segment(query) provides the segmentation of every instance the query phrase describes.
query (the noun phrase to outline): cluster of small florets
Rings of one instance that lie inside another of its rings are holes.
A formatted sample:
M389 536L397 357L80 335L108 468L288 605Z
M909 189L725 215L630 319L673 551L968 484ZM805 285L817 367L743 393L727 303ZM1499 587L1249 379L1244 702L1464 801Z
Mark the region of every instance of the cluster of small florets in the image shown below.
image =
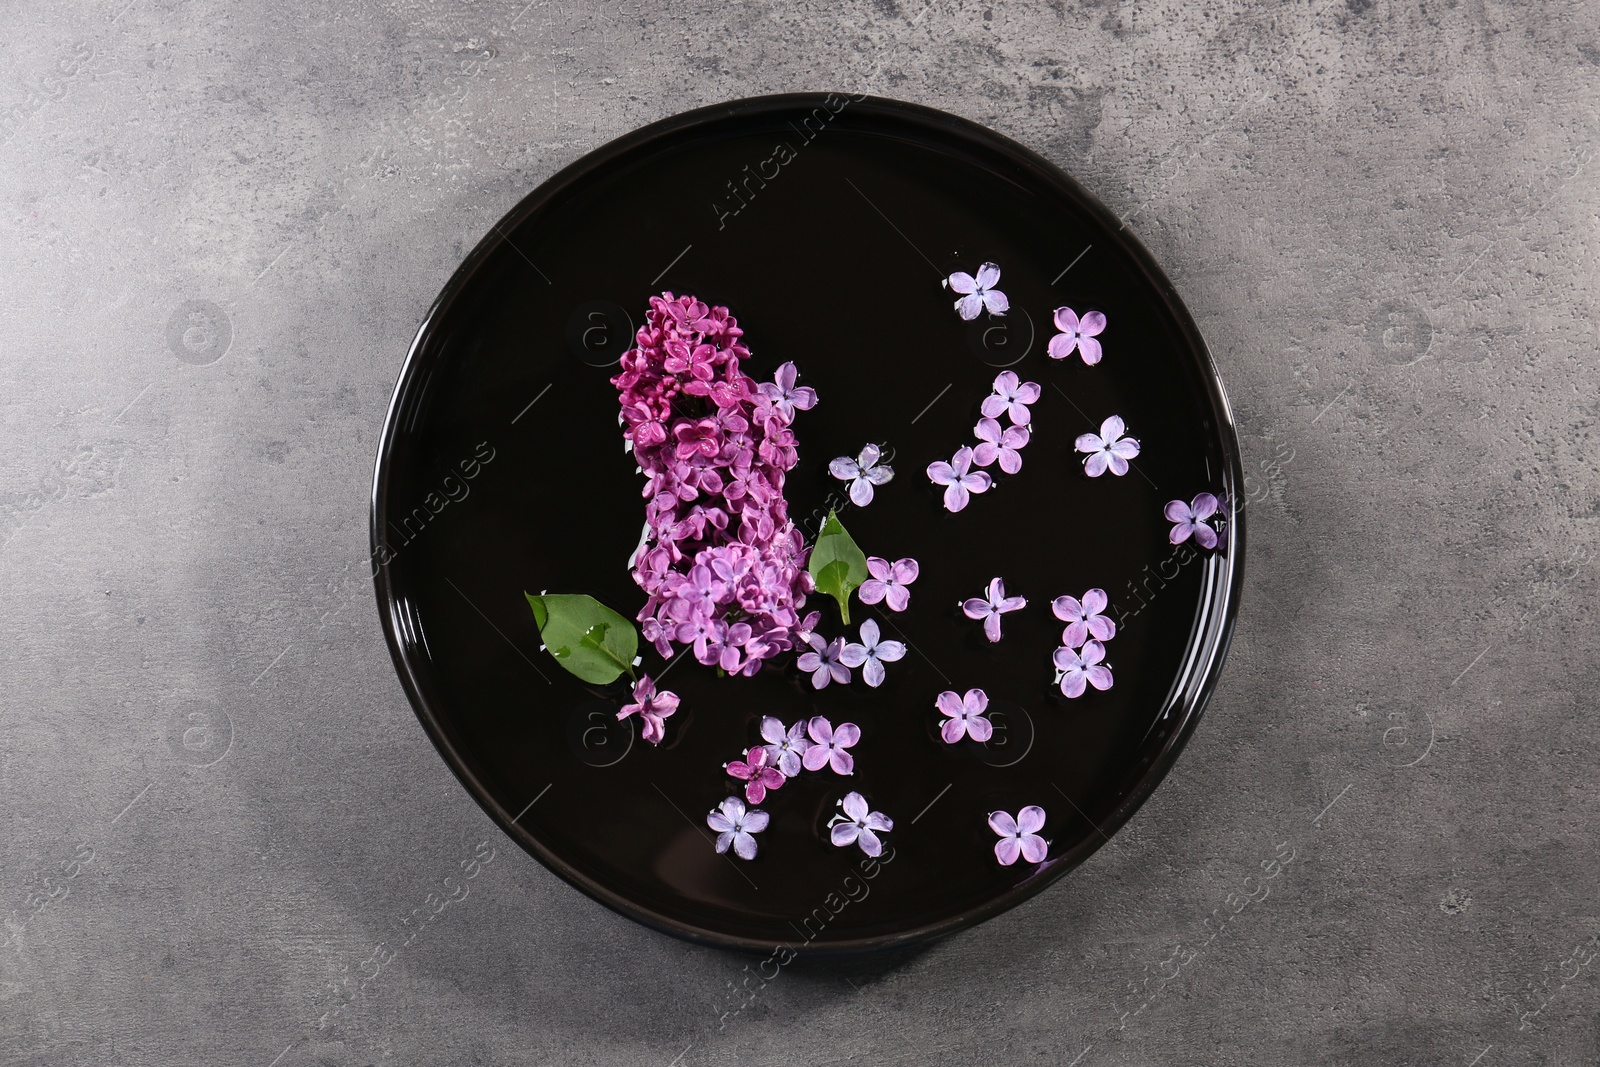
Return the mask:
M743 332L727 309L668 292L652 299L648 320L621 361L622 372L611 380L619 391L624 432L645 477L646 530L631 572L649 599L639 615L642 635L664 656L674 655L674 642L691 646L699 662L752 676L764 662L802 642L800 610L813 586L805 566L808 551L801 533L788 518L783 482L798 458L791 424L795 412L815 405L815 391L796 385L793 364L780 366L775 382L757 383L739 368L750 352L739 340Z

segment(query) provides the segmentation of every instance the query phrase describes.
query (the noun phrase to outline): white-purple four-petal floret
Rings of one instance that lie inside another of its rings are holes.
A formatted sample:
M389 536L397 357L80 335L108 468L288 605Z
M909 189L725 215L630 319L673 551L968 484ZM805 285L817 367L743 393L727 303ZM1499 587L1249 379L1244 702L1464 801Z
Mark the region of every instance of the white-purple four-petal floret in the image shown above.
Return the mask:
M1099 433L1084 433L1075 440L1076 450L1087 455L1083 467L1088 477L1099 477L1109 469L1114 475L1121 476L1126 474L1129 468L1128 461L1138 456L1140 452L1140 443L1136 438L1125 436L1126 426L1121 416L1113 415L1102 421Z
M782 414L785 419L792 421L796 410L810 410L818 401L817 393L809 386L796 386L798 372L794 362L786 362L777 368L774 381L769 383L758 383L757 391L772 403Z
M939 694L935 702L936 709L946 718L940 729L941 737L946 744L955 744L969 736L976 742L985 743L993 736L993 723L986 715L988 698L984 690L974 687L961 696L953 691L946 691Z
M1069 306L1056 309L1053 315L1054 324L1060 332L1049 342L1047 351L1050 358L1058 360L1066 359L1076 350L1086 365L1093 366L1099 363L1102 357L1102 349L1097 337L1107 326L1106 316L1100 311L1089 311L1080 318Z
M1167 503L1164 510L1164 517L1174 525L1168 538L1173 545L1180 544L1192 536L1196 542L1206 549L1214 549L1218 542L1218 532L1211 523L1215 515L1225 517L1225 510L1217 497L1209 492L1201 492L1189 504L1181 500L1174 500Z
M901 641L881 639L877 621L868 618L859 625L860 642L845 644L839 660L848 668L861 668L863 679L868 686L875 688L881 685L885 677L885 664L899 661L906 654L906 647Z
M765 829L769 821L768 813L758 809L747 809L745 801L731 795L707 815L707 824L717 835L715 847L718 854L726 853L731 849L740 859L751 860L757 855L757 843L753 835Z
M1028 426L1032 420L1029 406L1038 401L1043 391L1037 383L1021 381L1015 372L1007 370L1000 373L993 382L991 395L980 404L980 412L985 418L996 419L1005 414L1015 426Z
M1005 315L1009 308L1009 301L1004 293L994 288L998 283L1001 272L999 266L992 262L985 262L980 267L975 277L963 271L952 272L942 284L960 297L954 302L954 309L963 320L974 320L984 310L995 316Z
M802 769L802 758L811 745L806 732L807 721L803 719L786 729L780 720L772 716L764 716L760 725L760 733L769 756L768 763L777 768L786 777L795 777Z
M829 465L829 470L833 477L849 483L849 498L857 507L865 507L873 501L875 487L885 484L893 479L893 468L880 462L883 452L879 445L869 443L863 447L855 459L845 456L834 458Z
M800 670L810 674L813 688L820 690L827 687L830 683L848 684L851 679L850 669L841 661L845 643L842 637L827 641L812 631L806 635L805 639L811 650L799 656L796 662Z
M892 563L882 557L868 557L867 566L870 577L858 588L858 596L863 604L874 605L883 602L893 612L903 612L908 608L910 599L909 585L915 581L920 572L919 563L913 558L903 558Z
M1020 810L1014 818L1005 811L992 812L988 819L989 826L1000 838L994 849L997 860L1002 866L1011 866L1021 857L1030 863L1038 863L1044 860L1048 852L1048 844L1038 832L1043 828L1046 818L1045 812L1040 806L1030 805Z
M806 770L816 771L829 766L834 772L843 775L853 774L854 758L848 749L860 741L861 729L854 723L841 723L835 728L826 717L816 716L809 721L807 729L812 743L803 756L803 764Z
M945 508L951 512L959 512L967 506L971 494L980 494L988 490L992 482L991 476L984 471L972 469L974 455L972 447L963 446L957 450L950 462L936 461L928 466L927 475L933 484L945 487L943 499Z
M882 844L879 835L893 830L893 821L881 812L872 810L864 797L859 792L849 792L839 803L845 814L835 816L830 822L830 838L833 844L840 847L847 847L853 844L858 845L868 857L878 857L882 851Z
M1028 603L1024 597L1006 595L1003 578L995 577L990 582L985 596L966 600L961 606L964 614L969 618L982 621L987 639L991 642L998 642L1001 638L1001 615L1022 609Z

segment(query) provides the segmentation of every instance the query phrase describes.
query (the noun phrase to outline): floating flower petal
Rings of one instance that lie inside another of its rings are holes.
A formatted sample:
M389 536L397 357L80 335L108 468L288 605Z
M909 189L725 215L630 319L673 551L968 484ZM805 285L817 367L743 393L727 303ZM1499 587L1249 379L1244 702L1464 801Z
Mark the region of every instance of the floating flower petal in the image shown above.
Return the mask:
M839 802L844 811L844 815L836 816L830 824L830 839L835 846L846 847L856 843L867 856L876 857L882 853L882 843L879 835L893 829L893 821L883 813L871 810L869 804L860 793L850 792Z
M960 296L953 306L963 320L973 320L983 309L996 316L1004 315L1009 308L1009 301L1005 294L993 288L1000 278L1000 268L994 262L985 262L980 268L976 277L961 271L954 272L943 282L946 287Z
M769 822L769 814L763 811L747 809L745 801L731 795L707 815L707 825L718 834L715 846L717 854L726 853L731 848L738 857L745 860L752 860L757 855L757 843L753 835L765 829Z
M1060 360L1068 357L1076 350L1086 365L1095 366L1102 358L1101 344L1096 337L1106 329L1106 316L1100 311L1089 311L1080 319L1070 307L1060 307L1054 313L1054 324L1061 332L1050 340L1048 347L1049 358Z
M862 449L857 458L853 460L847 456L834 458L829 465L830 473L839 480L849 482L849 494L851 501L859 507L865 507L870 504L874 496L874 487L889 482L893 477L893 468L879 462L883 452L877 444L868 444Z
M969 599L962 604L962 610L969 618L983 621L986 636L990 642L998 642L1001 637L1001 614L1019 610L1026 606L1027 600L1021 596L1006 597L1003 579L996 577L990 581L986 597Z
M772 716L764 716L760 726L760 735L768 743L764 746L769 755L768 762L779 770L785 777L794 777L802 768L802 757L811 744L806 735L806 720L802 719L786 730L779 719Z
M1108 604L1108 598L1104 590L1096 588L1087 591L1081 601L1071 596L1058 597L1052 603L1052 610L1057 618L1069 624L1063 632L1063 644L1072 648L1078 648L1091 638L1101 642L1110 641L1115 634L1115 623L1103 613Z
M992 484L991 476L984 472L971 470L974 450L963 445L955 454L951 462L937 461L928 466L927 475L933 484L945 486L944 505L949 512L958 512L965 508L969 501L969 494L985 492Z
M1205 549L1214 549L1218 542L1218 532L1208 521L1223 510L1217 497L1205 491L1186 504L1181 500L1170 501L1163 511L1167 520L1175 524L1169 536L1170 542L1176 546L1192 536Z
M1057 648L1051 657L1059 674L1060 690L1065 697L1074 699L1083 695L1088 685L1102 691L1112 688L1113 678L1110 667L1104 664L1105 650L1103 644L1095 640L1089 640L1078 650L1066 647Z
M843 638L836 638L831 642L825 642L813 632L807 639L812 650L801 655L797 660L798 669L811 674L813 687L821 690L833 681L847 685L851 679L850 670L841 662L844 646Z
M806 752L803 758L803 765L807 770L816 771L829 765L836 773L846 775L853 773L853 755L846 750L854 745L860 740L860 728L852 723L842 723L835 729L825 717L818 716L809 721L808 732L813 744Z
M746 760L731 762L724 767L729 776L747 783L745 789L746 799L751 804L760 804L768 791L781 787L787 778L773 765L769 748L757 747L746 754Z
M633 687L633 702L623 706L616 716L620 720L638 713L643 724L642 735L646 741L658 745L664 738L664 720L674 714L680 702L678 695L670 691L657 692L655 682L647 675L641 675Z
M1089 477L1099 477L1108 469L1117 476L1125 475L1129 468L1128 461L1140 454L1140 442L1134 438L1124 436L1125 424L1119 416L1112 415L1102 423L1099 434L1087 433L1079 436L1074 443L1077 451L1088 454L1083 464Z
M845 644L839 661L849 668L861 668L863 679L869 687L879 687L885 678L884 663L896 662L904 657L906 649L902 642L891 640L880 640L880 633L877 621L868 618L860 624L861 642Z
M993 393L980 404L980 412L985 418L997 419L1003 414L1007 415L1015 426L1027 426L1031 420L1030 405L1038 401L1043 391L1037 383L1021 381L1015 372L1007 370L1000 373L993 382Z
M1019 857L1031 863L1038 863L1044 860L1048 852L1048 845L1038 833L1044 825L1047 816L1041 807L1030 805L1020 810L1015 818L1005 811L992 812L988 818L989 827L1002 839L995 844L995 855L1000 865L1009 866L1017 862Z
M948 720L941 725L941 737L948 744L955 744L967 736L978 742L987 742L993 735L993 724L986 716L988 698L983 689L974 688L967 691L963 697L952 691L941 692L936 699L936 707Z
M985 417L980 420L974 429L975 436L982 442L973 450L975 464L980 467L985 467L998 460L1000 469L1007 474L1014 474L1020 471L1022 460L1020 450L1030 442L1030 432L1028 426L1014 425L1002 430L996 418Z
M880 557L867 557L867 567L871 577L860 586L858 594L862 603L872 605L884 602L894 612L904 612L909 605L910 593L908 587L919 576L919 565L915 559L905 558L896 561L892 564Z

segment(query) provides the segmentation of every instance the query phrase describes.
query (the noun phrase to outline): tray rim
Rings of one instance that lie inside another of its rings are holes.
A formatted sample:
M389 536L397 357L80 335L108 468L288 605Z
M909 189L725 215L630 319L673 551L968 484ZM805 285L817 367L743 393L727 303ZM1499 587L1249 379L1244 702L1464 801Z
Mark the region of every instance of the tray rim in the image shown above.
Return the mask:
M387 560L379 560L393 454L401 422L429 375L421 373L436 326L510 231L590 174L631 153L696 127L779 112L827 107L826 100L844 97L849 108L895 121L915 123L979 145L1064 190L1113 234L1124 252L1165 305L1198 358L1224 462L1217 476L1226 499L1236 501L1244 481L1236 424L1214 356L1172 283L1150 252L1116 215L1065 171L1026 146L981 124L926 106L868 94L816 91L775 94L732 100L672 115L626 133L572 162L523 196L479 241L456 268L424 316L402 364L379 437L369 512L369 533L375 597L385 640L409 703L433 745L472 798L513 842L566 882L612 910L653 929L698 944L755 953L785 949L812 959L887 950L937 939L977 925L1028 900L1083 863L1132 817L1163 781L1198 724L1221 676L1237 618L1244 580L1245 520L1241 506L1226 525L1226 551L1212 554L1193 633L1164 713L1181 719L1130 790L1090 834L1023 881L958 915L889 934L825 942L769 942L702 927L659 913L564 862L502 807L452 744L434 712L401 635L410 631L403 600L391 583Z

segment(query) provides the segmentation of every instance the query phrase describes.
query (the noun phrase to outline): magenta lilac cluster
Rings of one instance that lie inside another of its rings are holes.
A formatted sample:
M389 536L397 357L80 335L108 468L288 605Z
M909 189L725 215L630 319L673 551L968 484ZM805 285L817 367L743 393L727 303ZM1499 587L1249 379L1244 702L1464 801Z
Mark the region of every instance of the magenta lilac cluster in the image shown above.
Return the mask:
M648 317L612 382L619 391L624 433L646 478L646 532L631 573L649 598L638 616L643 636L664 656L674 655L674 642L690 646L701 663L752 676L765 661L797 645L801 609L813 585L805 567L808 550L801 533L788 518L784 476L796 463L795 413L817 403L811 388L797 385L792 363L778 368L775 382L757 383L740 369L749 353L729 309L668 292L652 299Z

